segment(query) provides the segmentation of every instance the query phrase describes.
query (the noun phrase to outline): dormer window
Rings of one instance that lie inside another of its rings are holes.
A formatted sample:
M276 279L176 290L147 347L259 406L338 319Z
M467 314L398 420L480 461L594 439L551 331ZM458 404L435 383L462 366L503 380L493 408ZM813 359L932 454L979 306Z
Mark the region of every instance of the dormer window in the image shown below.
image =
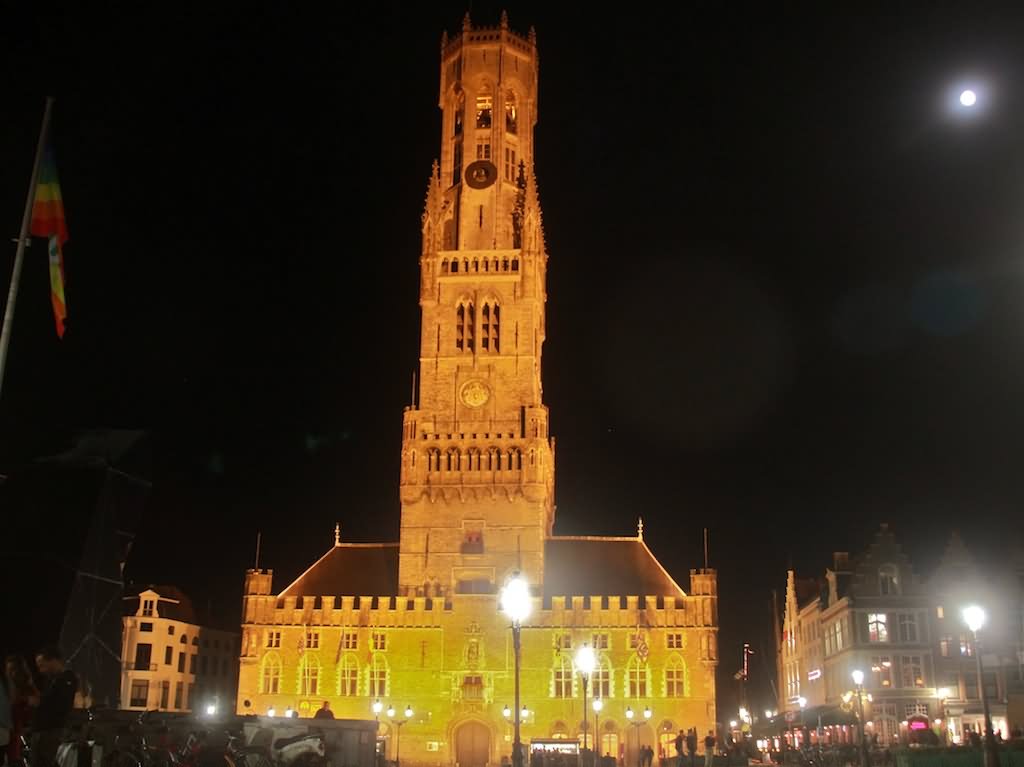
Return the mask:
M886 565L879 569L879 585L880 595L884 596L893 595L898 595L900 592L898 574L897 568L892 565Z
M491 126L493 102L493 98L486 86L476 98L476 128L481 129L489 129Z
M146 616L153 616L154 612L155 600L149 599L144 599L142 602L142 606L141 615Z

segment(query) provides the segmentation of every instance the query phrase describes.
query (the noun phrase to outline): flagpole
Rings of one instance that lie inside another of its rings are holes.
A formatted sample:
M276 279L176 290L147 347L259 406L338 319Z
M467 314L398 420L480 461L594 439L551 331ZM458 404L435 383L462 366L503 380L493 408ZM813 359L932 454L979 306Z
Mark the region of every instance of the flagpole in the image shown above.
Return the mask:
M0 338L0 391L2 391L8 349L12 327L16 300L24 258L24 253L29 235L29 230L40 166L47 136L54 97L47 97L45 109L34 162L18 240L16 254Z

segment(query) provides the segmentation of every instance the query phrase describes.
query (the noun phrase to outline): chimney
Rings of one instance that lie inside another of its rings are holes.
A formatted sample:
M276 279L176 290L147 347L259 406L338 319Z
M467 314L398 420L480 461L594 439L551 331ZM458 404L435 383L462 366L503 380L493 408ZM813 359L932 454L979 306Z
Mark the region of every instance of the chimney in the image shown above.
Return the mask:
M849 557L849 552L833 552L833 570L838 573L848 572L850 568Z

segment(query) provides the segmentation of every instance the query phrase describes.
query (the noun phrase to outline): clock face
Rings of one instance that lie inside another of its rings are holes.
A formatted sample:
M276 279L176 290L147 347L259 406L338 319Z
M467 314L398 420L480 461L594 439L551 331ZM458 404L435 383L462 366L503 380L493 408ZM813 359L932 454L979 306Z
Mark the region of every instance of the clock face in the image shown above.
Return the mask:
M497 177L497 169L490 161L484 160L478 160L473 162L466 167L465 174L466 182L471 188L478 189L483 189L493 184Z
M461 400L466 406L474 408L480 407L486 403L489 399L490 393L486 384L478 380L469 380L461 386L459 395Z

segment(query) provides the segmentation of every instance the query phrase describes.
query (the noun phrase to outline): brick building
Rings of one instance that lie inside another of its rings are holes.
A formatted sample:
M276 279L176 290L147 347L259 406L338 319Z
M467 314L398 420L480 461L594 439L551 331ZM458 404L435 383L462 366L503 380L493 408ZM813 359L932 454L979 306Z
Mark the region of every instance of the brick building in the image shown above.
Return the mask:
M402 763L483 767L510 755L513 664L510 624L498 609L498 591L512 572L521 570L532 586L533 610L522 631L523 740L563 738L595 743L594 712L583 713L580 675L573 672L573 652L584 643L596 649L599 663L590 688L605 702L598 726L601 751L635 760L638 744L666 748L681 727L714 728L717 649L717 584L714 570L691 570L686 592L662 567L643 540L642 526L630 537L555 537L555 445L542 399L541 356L545 335L546 253L533 168L538 66L536 37L514 33L503 15L500 27L476 28L466 16L460 35L442 37L439 102L442 112L442 144L428 186L419 259L422 320L418 386L403 418L400 488L401 523L398 543L350 543L339 538L297 581L276 590L271 571L250 571L246 578L238 712L262 714L290 709L309 717L326 699L338 717L367 718L376 700L415 715L401 726L382 717L380 731L391 759L399 736Z

